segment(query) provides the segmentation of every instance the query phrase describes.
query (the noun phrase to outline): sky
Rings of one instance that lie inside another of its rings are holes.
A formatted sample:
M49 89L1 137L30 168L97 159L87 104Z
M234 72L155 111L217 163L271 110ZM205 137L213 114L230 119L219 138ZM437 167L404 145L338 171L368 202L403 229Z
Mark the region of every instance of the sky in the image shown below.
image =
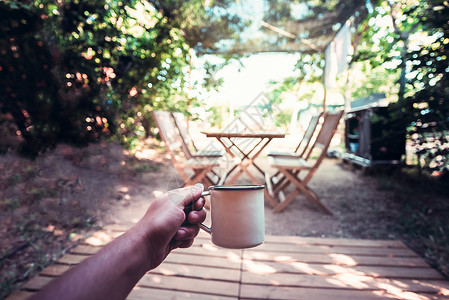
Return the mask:
M243 68L237 62L231 63L218 72L217 77L223 78L224 83L219 92L215 93L211 93L208 100L214 103L221 104L227 104L237 106L247 104L253 100L259 94L267 90L270 80L281 80L286 77L294 75L293 68L298 59L298 54L272 53L264 53L251 56L242 60Z
M268 84L270 80L281 80L286 77L293 75L293 69L298 59L299 54L273 53L264 53L262 54L254 54L241 60L241 65L237 62L232 62L221 70L216 75L217 78L223 78L224 83L218 92L210 92L206 101L211 105L232 105L236 107L250 103L257 96L268 89ZM245 0L238 3L234 8L235 12L245 19L251 19L255 22L243 33L253 37L259 33L260 25L257 20L262 20L264 12L263 0Z
M293 69L298 59L299 54L273 53L262 53L260 54L254 54L247 58L241 59L242 67L238 62L234 62L228 65L218 72L217 77L224 78L224 83L219 92L211 94L208 100L213 103L226 104L232 105L236 107L250 103L257 96L268 89L268 83L272 80L279 81L286 77L293 75ZM242 1L235 7L236 13L245 19L251 18L253 21L252 26L248 28L244 34L253 37L258 34L260 27L258 20L262 20L264 12L263 0L249 0Z

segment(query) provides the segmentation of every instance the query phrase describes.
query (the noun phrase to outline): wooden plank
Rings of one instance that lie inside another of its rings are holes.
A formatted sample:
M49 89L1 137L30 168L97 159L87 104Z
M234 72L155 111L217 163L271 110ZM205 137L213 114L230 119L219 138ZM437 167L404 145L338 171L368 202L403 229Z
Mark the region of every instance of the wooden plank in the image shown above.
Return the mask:
M124 232L130 229L131 226L126 225L122 224L117 224L117 223L115 224L110 224L103 227L103 230L108 231L114 231L123 233Z
M39 275L43 276L47 276L54 277L62 275L62 274L67 271L72 267L69 265L58 264L54 264L50 266L49 266L42 271L41 271Z
M285 137L285 133L273 132L210 132L202 131L202 133L209 137L222 138L220 137L233 138L281 138Z
M84 244L81 244L70 250L69 254L87 255L87 256L90 255L97 253L101 248L101 247Z
M351 267L328 264L293 262L262 262L247 260L243 261L243 270L260 274L273 273L288 273L299 274L322 275L331 275L347 273L347 274L368 275L374 277L397 278L420 279L445 279L442 275L433 268L425 267L416 267L412 268L396 267L392 266L388 267L370 266L353 266ZM180 257L184 259L177 260L172 264L167 260L158 268L152 271L156 272L160 267L164 266L166 272L171 269L181 269L191 265L194 261L187 257ZM48 276L58 276L69 269L70 265L55 264L48 267L41 272L41 275ZM228 261L213 259L206 262L202 259L202 263L206 266L218 268L224 272L228 269L223 269L230 266ZM239 269L240 263L233 265L235 270ZM186 263L185 259L189 260Z
M288 244L268 243L264 243L253 250L249 249L245 250L246 252L255 251L263 251L280 252L284 253L288 252L305 253L334 253L352 255L356 254L357 255L381 256L392 257L390 256L403 257L419 257L416 253L411 250L407 248L395 248L365 247L346 247L340 246L318 245L296 245Z
M271 274L258 274L247 272L243 272L242 277L242 284L248 284L286 286L309 288L322 288L372 290L395 290L415 292L434 293L449 295L448 282L435 280L420 280L376 278L368 276L362 276L354 274L340 274L329 276L325 276L294 274L296 275L279 273Z
M194 278L170 276L163 276L155 274L145 274L136 286L142 287L146 287L160 289L179 291L198 293L204 294L217 295L238 297L239 283L235 282L230 282L211 280Z
M8 296L5 300L24 300L29 298L30 297L34 294L36 293L27 291L20 290L18 291L17 291Z
M221 296L223 295L217 296L218 295L202 294L198 293L169 290L155 289L151 288L135 287L128 296L127 299L132 300L145 300L149 299L156 300L164 300L168 299L175 300L191 299L198 300L227 300L236 299L235 297Z
M265 243L279 243L283 244L306 245L320 245L337 246L360 247L378 247L385 248L383 247L398 248L407 248L407 246L400 241L396 240L364 240L358 239L336 238L325 238L311 237L289 236L279 236L267 235L265 238Z
M420 299L442 299L449 296L449 282L400 241L377 240L328 239L303 237L267 236L264 244L255 248L241 250L225 249L213 245L208 234L201 232L191 248L174 250L160 266L144 276L130 294L128 299L146 299L151 295L152 299L298 299L374 299L395 298ZM122 228L116 227L95 234L95 239L74 248L54 265L46 268L39 275L28 282L22 288L22 294L16 293L10 296L18 297L40 289L52 280L99 250L109 239L122 234Z
M207 233L202 230L201 229L195 239L194 244L198 241L209 242L211 243L211 234ZM210 214L210 212L207 213ZM210 222L209 223L210 225Z
M239 268L241 261L241 255L236 253L238 253L242 250L235 251L231 251L220 249L215 250L217 251L211 251L200 249L200 250L193 248L188 248L186 249L178 249L169 254L165 261L175 263L184 263L201 265L212 266L220 266L226 268ZM90 256L85 254L74 254L70 253L65 255L57 261L60 264L68 264L70 265L77 264ZM91 252L86 247L84 252Z
M397 291L369 290L364 291L358 290L325 289L289 287L273 286L264 286L243 284L241 287L240 299L267 299L290 300L311 300L326 300L330 299L335 300L370 300L372 299L377 300L389 298L396 299L417 299L421 300L446 299L445 296L430 294L418 294L410 292Z
M286 197L284 191L282 191L282 190L278 192L279 200L280 203L282 203L286 201Z
M33 278L22 286L21 290L36 291L41 290L41 289L54 279L55 279L55 277L51 277L43 276L38 275Z
M293 253L287 253L289 254L257 251L244 251L244 259L258 261L290 262L319 263L352 266L364 265L379 266L392 266L415 267L427 267L428 265L424 260L418 257L389 257L389 258L354 255L334 254L331 253L327 254L303 253L305 254Z
M272 183L269 173L265 173L264 178L265 176L265 182L266 188L269 194L270 195L274 197L274 195Z
M296 157L284 156L272 156L272 160L270 164L271 168L284 169L302 169L311 168L311 166L304 159Z
M57 263L62 264L66 264L71 265L78 264L90 256L87 255L71 254L70 253L65 255L58 260L57 259Z
M165 258L165 262L190 265L205 266L228 269L240 269L241 264L241 260L240 256L232 257L228 258L218 257L207 257L188 254L176 253L172 253Z
M411 268L391 266L342 266L330 264L296 262L273 262L261 261L243 260L243 270L260 274L281 273L299 274L320 275L350 274L363 275L374 277L397 278L420 279L436 279L443 280L444 278L441 274L434 269L429 267L415 267Z
M240 250L232 250L228 249L220 248L212 244L210 241L203 238L197 238L194 243L190 248L181 248L173 250L172 253L176 253L180 252L185 253L194 253L198 255L223 256L222 257L229 256L230 253L236 253L239 255ZM81 244L70 250L69 254L87 255L91 255L97 253L102 247L85 244Z
M189 248L176 249L171 253L190 254L198 255L202 256L223 257L229 258L234 257L240 257L242 253L242 250L228 249L218 247L209 242L204 243L197 243L193 246Z
M231 269L217 268L211 261L210 266L199 266L186 264L172 263L164 261L161 265L149 272L151 274L155 274L171 276L178 276L202 278L212 279L216 280L233 281L238 282L240 278L240 268ZM59 264L54 264L44 269L39 275L54 277L59 276L71 268L71 265Z
M122 232L117 232L101 230L96 232L95 232L83 241L83 244L87 244L88 245L101 247L107 244L122 234L124 233Z
M209 266L183 265L168 263L164 262L158 267L154 269L149 272L151 274L156 274L168 276L179 276L195 278L204 279L239 282L241 273L239 269L230 269L218 268L213 266Z

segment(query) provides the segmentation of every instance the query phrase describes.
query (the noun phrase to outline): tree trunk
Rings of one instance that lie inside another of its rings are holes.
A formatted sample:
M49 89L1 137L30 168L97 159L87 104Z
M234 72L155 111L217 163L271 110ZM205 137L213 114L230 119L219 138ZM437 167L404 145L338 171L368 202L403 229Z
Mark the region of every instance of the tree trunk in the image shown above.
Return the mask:
M406 78L407 57L408 49L409 39L409 35L404 41L404 45L401 50L401 61L402 59L401 66L401 72L399 80L399 88L398 97L399 101L405 100L404 99L405 92Z

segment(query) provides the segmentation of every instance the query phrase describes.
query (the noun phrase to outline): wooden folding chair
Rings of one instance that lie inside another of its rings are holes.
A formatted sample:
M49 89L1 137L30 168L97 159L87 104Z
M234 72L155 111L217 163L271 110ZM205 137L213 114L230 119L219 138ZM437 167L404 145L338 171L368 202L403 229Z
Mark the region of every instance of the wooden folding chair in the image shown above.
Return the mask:
M266 178L267 187L271 196L277 198L279 202L274 208L274 212L280 212L288 206L299 193L303 193L308 199L319 207L328 214L332 215L332 213L320 200L318 195L307 185L312 178L316 171L327 154L327 150L341 118L343 111L335 113L325 113L323 123L317 137L312 146L307 149L304 157L299 157L273 156L269 157L271 167L275 168L280 172L281 180L275 180L272 176ZM296 188L285 197L285 191L292 183ZM318 155L316 159L312 159L312 155ZM278 182L273 186L272 182ZM301 173L306 173L303 177ZM285 176L285 180L281 179Z
M314 135L318 126L322 113L318 113L318 114L313 115L310 121L304 134L300 140L299 143L293 152L270 152L269 151L268 156L280 157L303 157Z
M198 150L198 149L194 142L187 125L187 120L184 114L180 112L173 112L172 115L177 128L182 139L182 148L187 158L199 157L203 157L216 158L222 157L224 151L220 150L211 143L203 150Z
M299 158L303 157L307 150L313 137L316 135L317 130L320 119L323 113L320 113L313 115L309 123L305 132L294 151L295 152L269 152L268 155L270 157L282 157ZM287 178L284 176L279 176L281 171L277 171L274 175L271 176L270 180L270 184L274 185L275 184L280 185ZM277 182L273 182L273 180L277 180Z
M182 139L170 112L160 111L153 111L152 113L162 139L170 156L171 161L185 182L183 186L188 186L193 185L198 182L202 182L207 187L216 184L219 180L219 178L215 181L208 176L209 172L212 172L212 169L219 166L219 162L217 157L186 157L182 148L183 146ZM188 176L185 171L187 169L192 169L194 174L192 176Z

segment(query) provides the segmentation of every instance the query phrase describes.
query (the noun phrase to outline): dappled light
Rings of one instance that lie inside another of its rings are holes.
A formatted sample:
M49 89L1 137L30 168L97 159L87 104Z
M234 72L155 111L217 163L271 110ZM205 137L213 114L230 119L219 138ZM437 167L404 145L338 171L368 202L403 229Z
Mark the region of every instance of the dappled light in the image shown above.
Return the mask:
M165 192L160 190L156 190L152 192L152 193L154 197L158 197L165 193Z
M241 256L236 253L232 252L229 252L226 256L228 260L232 262L239 263L241 262Z
M420 282L416 280L413 280L414 283L419 284L426 287L437 290L439 295L449 296L449 284L446 282L444 282L439 285L440 284L435 284L428 282Z
M101 231L100 232L96 232L91 236L86 239L85 238L85 243L92 246L103 246L113 240L113 236L110 235L105 232Z
M266 260L270 258L270 254L269 253L259 252L250 252L252 253L247 253L247 256L252 259L262 260Z
M136 152L135 156L139 159L145 159L152 160L156 160L156 161L161 159L160 156L160 152L154 149L144 149L144 150Z
M328 282L337 287L347 287L359 289L363 289L372 288L372 285L368 284L375 281L372 278L368 277L359 276L351 274L337 274L327 279Z
M276 269L271 266L268 265L263 263L264 262L259 262L248 260L244 260L244 264L248 270L250 272L260 274L265 274L276 273L277 271Z
M201 183L210 196L205 196L206 224L188 249L178 239L197 229L191 218L175 218L166 222L180 227L158 231L172 234L165 239L145 232L152 246L170 240L166 260L143 276L128 298L185 299L393 299L428 300L449 298L449 207L448 194L449 172L449 1L424 0L379 1L369 0L296 1L282 0L188 0L95 0L0 0L0 299L24 299L97 252L132 227L135 234L142 218L172 205L154 200L176 189ZM176 212L188 214L195 204L185 203ZM161 213L147 222L160 221L175 214ZM220 189L229 189L233 196L219 197ZM234 204L241 199L246 208Z
M282 256L275 256L274 261L279 262L285 262L294 261L294 260L291 256L283 255L284 256L280 255Z
M218 248L212 244L210 243L203 243L201 246L205 249L209 251L215 252L220 250L218 249L220 248Z
M382 288L386 290L387 295L392 295L389 297L394 297L398 299L415 299L419 300L424 299L430 299L430 297L426 297L426 296L408 292L404 289L399 288L388 284L380 284L381 289Z
M161 267L159 269L158 267L158 272L162 273L162 274L167 276L171 276L176 274L177 273L172 270Z
M149 280L154 283L160 283L162 282L162 278L153 276L148 279L146 280Z
M402 291L396 292L390 293L392 292L378 291L373 291L372 293L376 295L380 296L383 298L396 299L415 300L429 300L434 298L423 295L420 295L415 293Z
M336 265L341 265L354 266L358 264L351 256L341 254L331 253L329 255L332 259L333 263L338 264Z
M360 275L360 276L364 275L368 275L374 277L380 277L380 275L372 272L366 273L368 272L364 272L349 268L347 266L335 265L324 265L323 268L330 271L332 273L338 274L341 273L347 273L355 275Z
M313 268L310 264L306 263L298 262L290 262L292 263L287 263L292 266L301 273L312 275L326 275L326 273L321 271L319 271L315 268Z

